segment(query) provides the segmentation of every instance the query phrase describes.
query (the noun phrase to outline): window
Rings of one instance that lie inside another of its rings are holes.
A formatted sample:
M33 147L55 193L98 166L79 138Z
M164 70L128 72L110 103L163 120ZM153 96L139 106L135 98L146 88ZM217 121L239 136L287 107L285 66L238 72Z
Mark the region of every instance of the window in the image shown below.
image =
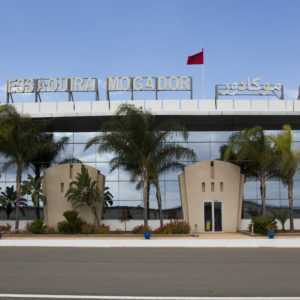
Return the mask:
M69 167L69 178L72 179L73 177L73 167L72 163Z
M214 192L215 188L215 186L214 182L211 182L211 192Z
M64 191L64 184L62 181L60 184L60 190L62 194Z
M223 192L224 188L224 186L223 182L220 182L220 192Z
M205 182L202 182L202 192L205 192Z
M211 172L211 178L214 178L214 161L212 161L210 162Z

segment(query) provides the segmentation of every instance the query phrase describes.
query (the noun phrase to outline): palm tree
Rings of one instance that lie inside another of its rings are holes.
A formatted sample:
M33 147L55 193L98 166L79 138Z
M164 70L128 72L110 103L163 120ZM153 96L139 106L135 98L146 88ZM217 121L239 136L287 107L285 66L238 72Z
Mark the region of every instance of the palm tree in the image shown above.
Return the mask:
M149 177L150 185L154 185L156 192L156 196L159 212L160 223L160 227L163 227L163 220L162 199L159 181L159 176L168 171L174 171L183 169L184 165L181 160L196 161L196 156L193 150L174 143L167 143L165 142L171 134L169 131L164 131L162 132L153 132L158 135L157 144L153 144L152 154L150 159L149 168Z
M266 215L266 183L268 179L276 175L276 165L277 157L270 137L266 135L261 127L254 127L249 129L245 129L240 132L235 133L230 137L228 145L223 150L223 159L227 161L231 161L241 166L242 170L247 177L256 177L260 183L260 192L262 204L262 214Z
M136 108L132 105L123 104L118 109L114 119L106 123L103 127L103 134L95 137L87 143L86 148L94 144L99 144L98 152L112 152L116 156L110 161L111 171L120 167L131 173L131 181L139 180L143 190L144 216L144 227L148 228L148 212L149 190L150 184L154 182L157 188L159 202L161 208L161 200L158 182L158 172L168 170L167 165L174 166L178 163L174 160L185 156L178 153L183 153L183 148L186 150L186 155L194 153L183 146L181 150L176 146L172 147L166 143L176 130L186 140L188 136L187 132L180 125L168 122L163 124L159 123L152 114L148 112L144 112L140 109Z
M51 166L51 165L57 157L61 151L63 151L65 146L69 139L68 137L62 137L56 142L52 133L40 132L37 138L37 141L35 146L35 150L30 160L30 164L32 168L35 175L34 179L36 186L36 190L41 190L41 175L43 170ZM40 198L36 198L36 202L33 202L35 206L36 210L36 218L40 220Z
M65 195L67 199L71 202L73 207L76 209L80 207L89 207L94 215L95 219L96 226L99 226L102 212L103 202L103 196L100 191L97 185L97 182L92 179L89 174L87 169L82 164L81 168L81 172L76 175L76 179L70 183L70 186L68 190Z
M272 137L272 139L275 145L275 148L279 156L278 165L278 174L283 183L288 186L288 202L289 210L290 230L294 230L293 204L293 199L294 177L296 172L299 165L300 157L300 151L294 150L293 147L293 135L291 127L288 125L284 125L282 131L278 136Z
M4 192L1 192L0 197L0 206L5 209L7 219L9 220L11 214L16 207L19 207L22 213L24 214L24 212L23 208L27 206L27 200L24 198L17 198L17 194L14 188L14 186L7 186Z
M37 219L40 219L40 212L39 208L40 206L40 202L44 203L44 205L46 201L46 197L43 192L42 187L42 177L40 177L28 175L28 176L27 180L23 182L22 186L22 190L23 194L31 195L31 198L33 203L36 208L36 215Z
M19 210L18 201L21 197L21 190L22 174L24 170L28 168L32 156L35 150L35 146L38 140L39 128L35 125L30 117L19 115L13 107L9 105L3 105L0 109L0 152L7 158L7 162L3 165L5 170L13 164L16 168L16 194L17 198L16 205L16 217L15 230L18 231L19 225Z

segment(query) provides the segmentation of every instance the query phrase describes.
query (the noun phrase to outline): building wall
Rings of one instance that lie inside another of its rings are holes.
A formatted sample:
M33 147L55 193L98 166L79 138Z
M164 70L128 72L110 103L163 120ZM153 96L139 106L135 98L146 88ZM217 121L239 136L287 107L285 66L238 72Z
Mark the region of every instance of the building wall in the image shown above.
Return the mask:
M218 201L222 202L222 228L224 232L235 232L239 230L241 215L243 180L239 167L230 163L221 161L203 161L185 167L183 174L180 175L180 185L182 204L185 221L189 222L190 225L193 232L205 232L204 215L204 205L205 201Z
M57 223L64 220L63 213L68 210L73 210L71 203L66 199L65 195L72 181L75 180L77 174L81 172L81 164L61 164L48 168L45 172L43 186L44 192L47 198L47 201L45 207L45 222L48 226L56 228L57 227ZM87 169L91 178L97 182L99 188L103 193L104 189L105 177L96 169L89 166L85 166ZM94 217L91 211L88 207L84 207L77 210L81 218L87 222L92 224L95 222ZM102 208L99 205L99 212L101 213Z

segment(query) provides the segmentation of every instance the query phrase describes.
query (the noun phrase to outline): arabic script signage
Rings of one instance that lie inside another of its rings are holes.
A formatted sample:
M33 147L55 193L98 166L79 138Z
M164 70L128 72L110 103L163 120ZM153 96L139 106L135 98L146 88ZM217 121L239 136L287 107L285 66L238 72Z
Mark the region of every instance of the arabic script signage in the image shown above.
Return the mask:
M236 82L229 84L220 84L216 85L215 90L215 97L217 100L219 96L245 96L249 95L256 96L274 96L280 99L284 99L284 92L283 85L280 83L275 84L267 83L261 83L259 78L255 78L251 79L249 77L246 81Z

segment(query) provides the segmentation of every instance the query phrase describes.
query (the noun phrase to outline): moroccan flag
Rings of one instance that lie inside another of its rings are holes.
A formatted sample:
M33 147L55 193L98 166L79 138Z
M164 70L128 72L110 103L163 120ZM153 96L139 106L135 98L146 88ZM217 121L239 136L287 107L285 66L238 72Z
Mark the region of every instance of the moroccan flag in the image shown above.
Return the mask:
M202 49L202 51L193 55L189 56L188 55L187 63L188 65L199 64L204 64L204 49Z

